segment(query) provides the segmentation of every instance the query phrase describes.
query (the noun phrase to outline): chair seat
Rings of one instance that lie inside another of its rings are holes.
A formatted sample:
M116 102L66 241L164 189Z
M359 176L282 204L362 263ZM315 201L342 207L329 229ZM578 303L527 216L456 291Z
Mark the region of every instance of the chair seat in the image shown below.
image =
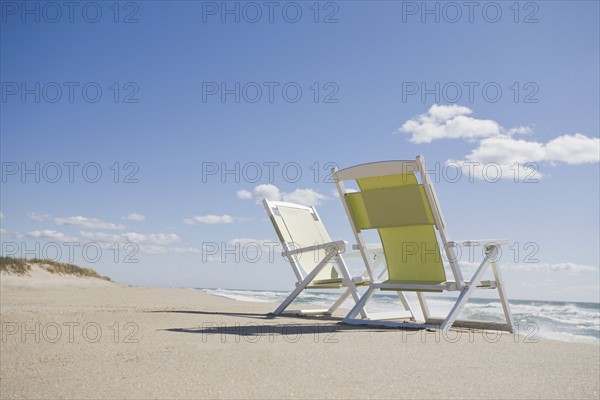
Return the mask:
M312 280L314 281L310 283L314 285L325 284L342 284L342 278L333 278L329 279L324 279Z
M337 278L335 279L329 279L313 280L307 287L307 289L338 289L342 287L342 280L341 278Z
M381 290L387 290L392 291L397 290L414 291L431 292L454 291L459 290L455 281L434 282L422 281L408 281L388 280L379 284ZM479 281L477 285L478 288L488 288L492 289L496 288L496 281L488 280L483 281ZM467 284L470 282L464 282Z
M338 288L344 287L342 278L334 278L330 279L325 279L315 280L307 287L308 289ZM361 286L368 285L369 281L358 280L358 282L355 277L354 282L354 286Z

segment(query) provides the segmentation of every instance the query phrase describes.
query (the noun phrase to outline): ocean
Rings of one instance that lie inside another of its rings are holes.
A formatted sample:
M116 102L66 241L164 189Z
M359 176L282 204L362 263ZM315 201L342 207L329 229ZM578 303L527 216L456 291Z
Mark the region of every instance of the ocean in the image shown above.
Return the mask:
M600 345L600 303L594 303L525 300L509 300L515 324L515 331L532 339L546 339L570 342L588 343ZM257 302L280 303L289 292L279 291L224 289L205 289L199 288L199 290L212 294L240 301ZM502 321L502 307L498 300L491 299L471 298L458 318L488 321ZM291 309L296 305L303 305L326 306L333 304L339 294L333 292L305 291L292 304ZM400 303L394 295L376 293L367 305L367 310L372 312L402 310ZM450 309L455 300L449 298L429 296L428 302L432 315L437 316L445 315ZM417 310L418 308L415 295L410 293L406 295ZM344 303L343 307L350 309L353 303L349 300Z

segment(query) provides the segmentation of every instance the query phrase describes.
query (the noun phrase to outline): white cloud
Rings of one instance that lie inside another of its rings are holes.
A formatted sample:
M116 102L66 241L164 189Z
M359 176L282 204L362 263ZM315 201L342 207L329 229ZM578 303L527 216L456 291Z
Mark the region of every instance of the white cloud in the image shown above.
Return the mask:
M479 147L473 150L466 158L469 162L490 163L494 162L503 165L511 165L516 162L521 163L540 161L545 158L545 151L543 143L534 142L530 142L520 139L516 140L507 136L502 136L484 139L480 142Z
M521 126L513 128L512 128L507 131L506 134L510 136L517 134L525 135L530 134L534 131L529 127Z
M73 217L59 217L54 219L55 223L59 225L66 225L79 226L87 228L98 229L113 229L118 230L126 228L122 225L111 223L106 222L96 218L89 218L81 216L75 216Z
M292 192L287 193L280 190L277 186L270 184L262 184L255 187L252 193L248 191L242 191L245 192L242 198L238 191L238 198L247 199L251 199L253 196L257 203L258 203L265 199L273 201L283 201L295 203L307 206L314 206L319 204L323 201L329 199L328 197L312 189L296 189ZM250 198L246 194L251 194Z
M298 204L308 206L314 206L320 204L324 200L329 199L324 195L319 193L311 189L297 189L290 193L284 193L283 198L284 201Z
M596 163L600 161L600 139L589 137L579 133L573 135L563 135L551 140L545 145L546 157L547 161L559 161L571 164Z
M202 253L199 249L191 247L177 247L165 246L182 240L177 235L161 233L153 234L143 234L135 232L130 232L119 234L111 234L100 232L80 232L82 236L99 244L100 247L114 249L115 242L124 250L130 252L134 249L142 253L154 255L163 254ZM132 242L135 246L133 249L131 246Z
M450 120L458 116L464 115L468 115L472 114L472 110L464 106L460 106L456 104L450 105L441 105L433 104L428 111L428 115L434 120L441 121ZM427 114L422 114L422 116L427 116Z
M258 202L262 201L262 199L272 200L273 201L277 201L281 200L281 194L280 190L277 186L270 184L262 184L255 187L253 191L254 195Z
M121 234L121 236L130 242L154 244L159 245L170 244L176 242L181 240L176 234L172 233L144 234L132 232Z
M120 234L109 234L102 232L92 232L80 231L80 235L85 238L93 241L102 242L119 242L122 238Z
M535 142L530 142L520 139L515 139L505 136L482 139L477 148L467 155L465 160L448 160L447 164L452 163L462 166L464 173L471 177L493 181L500 179L512 179L518 181L527 181L532 182L543 177L538 165L533 164L544 157L544 151L543 144Z
M0 211L0 220L4 218L4 214Z
M50 215L48 214L38 214L36 212L32 212L27 214L27 216L31 219L37 221L44 221L49 218L50 218Z
M428 143L440 139L464 139L468 141L479 141L478 146L469 153L464 160L449 160L448 162L461 164L472 163L470 167L465 165L464 171L468 172L471 167L477 178L486 180L490 171L485 169L491 164L492 169L499 169L502 178L528 177L530 180L543 177L536 164L532 170L526 163L556 163L577 164L596 163L600 161L600 138L586 136L580 133L559 136L546 142L532 140L516 139L514 135L527 135L532 133L532 128L523 126L506 129L496 121L476 119L470 116L474 111L466 107L457 105L433 105L427 112L405 122L398 131L412 135L409 140L414 143Z
M281 242L268 239L264 239L242 238L235 238L237 239L232 239L229 243L233 245L237 244L238 243L242 246L250 244L254 245L254 244L258 245L262 247L272 247L279 244Z
M429 143L434 140L443 139L456 139L460 138L471 140L478 138L496 136L502 134L502 127L496 122L492 120L482 120L467 116L472 114L472 110L464 106L452 105L433 105L427 112L407 121L399 128L399 132L406 133L411 135L410 141L417 144L422 143Z
M514 163L541 162L545 161L552 162L564 162L570 164L595 163L600 161L600 139L589 137L578 133L574 135L565 135L552 139L547 144L523 140L516 140L508 136L503 136L484 139L480 142L479 147L473 150L466 158L470 161L476 161L484 163L495 162L504 165L510 165Z
M131 213L125 217L123 218L125 219L133 221L140 222L145 221L145 216L141 214L137 213Z
M588 265L584 265L573 263L568 262L564 263L545 263L517 264L512 266L513 269L520 270L534 271L538 272L542 271L563 272L589 272L596 271L597 268Z
M544 177L539 171L539 163L546 162L552 163L561 162L572 164L594 163L600 161L600 139L588 137L581 134L574 135L564 135L551 140L546 143L517 139L507 136L501 136L483 139L476 148L467 155L465 160L449 160L449 162L457 163L466 167L462 168L467 172L469 167L465 162L471 163L475 177L481 179L491 171L495 175L497 170L501 171L502 178L513 179L518 172L520 178L526 177L536 179ZM495 164L494 168L488 168Z
M252 193L246 190L240 190L236 192L237 198L242 199L251 199L252 197Z
M37 231L27 232L27 236L38 239L44 239L60 241L65 242L73 242L78 240L74 237L68 236L61 232L53 230L35 230Z
M151 245L162 245L174 243L180 241L178 235L171 233L143 234L135 232L130 232L118 234L109 234L101 232L85 232L83 231L79 233L84 237L91 240L101 242L131 242L139 244L143 243Z
M139 247L140 252L143 253L156 255L157 254L168 254L173 253L177 254L186 253L196 253L200 254L202 250L191 247L169 247L157 245L143 245Z
M0 229L0 236L2 236L8 238L20 239L24 237L25 235L22 233L18 231L9 231L4 229Z
M210 215L198 216L194 216L190 218L184 219L184 223L191 225L200 223L205 224L227 224L235 222L236 218L226 214L222 215L216 215L208 214Z

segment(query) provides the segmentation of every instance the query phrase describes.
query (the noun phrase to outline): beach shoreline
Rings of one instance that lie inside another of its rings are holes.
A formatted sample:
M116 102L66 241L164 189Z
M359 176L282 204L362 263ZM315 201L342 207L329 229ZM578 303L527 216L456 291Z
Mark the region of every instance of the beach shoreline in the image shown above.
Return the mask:
M332 318L269 317L273 304L241 302L189 289L136 287L107 282L100 284L83 278L63 284L33 285L28 277L9 278L2 273L0 298L2 331L0 376L0 398L365 398L599 398L600 346L552 341L504 333L451 330L447 335L425 330L415 331L344 326L340 324L341 313Z

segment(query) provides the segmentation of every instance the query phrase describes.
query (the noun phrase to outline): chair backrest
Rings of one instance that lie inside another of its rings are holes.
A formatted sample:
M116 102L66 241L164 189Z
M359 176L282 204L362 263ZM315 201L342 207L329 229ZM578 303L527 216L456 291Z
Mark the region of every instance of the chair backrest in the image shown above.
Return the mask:
M314 207L308 207L292 203L272 201L264 199L263 203L271 221L283 246L290 250L332 242L319 216ZM326 249L308 251L291 257L287 257L299 282L315 268L326 255ZM330 261L317 275L314 280L337 279L339 274Z
M378 232L384 251L389 280L396 281L431 284L437 284L447 281L435 228L445 242L444 222L433 188L427 178L423 157L417 157L416 161L388 161L361 165L334 172L334 177L342 200L362 252L366 253L365 244L360 231L373 230ZM356 192L346 192L343 181L355 181L360 190ZM363 254L367 267L371 269L367 255ZM417 179L420 174L421 182Z

